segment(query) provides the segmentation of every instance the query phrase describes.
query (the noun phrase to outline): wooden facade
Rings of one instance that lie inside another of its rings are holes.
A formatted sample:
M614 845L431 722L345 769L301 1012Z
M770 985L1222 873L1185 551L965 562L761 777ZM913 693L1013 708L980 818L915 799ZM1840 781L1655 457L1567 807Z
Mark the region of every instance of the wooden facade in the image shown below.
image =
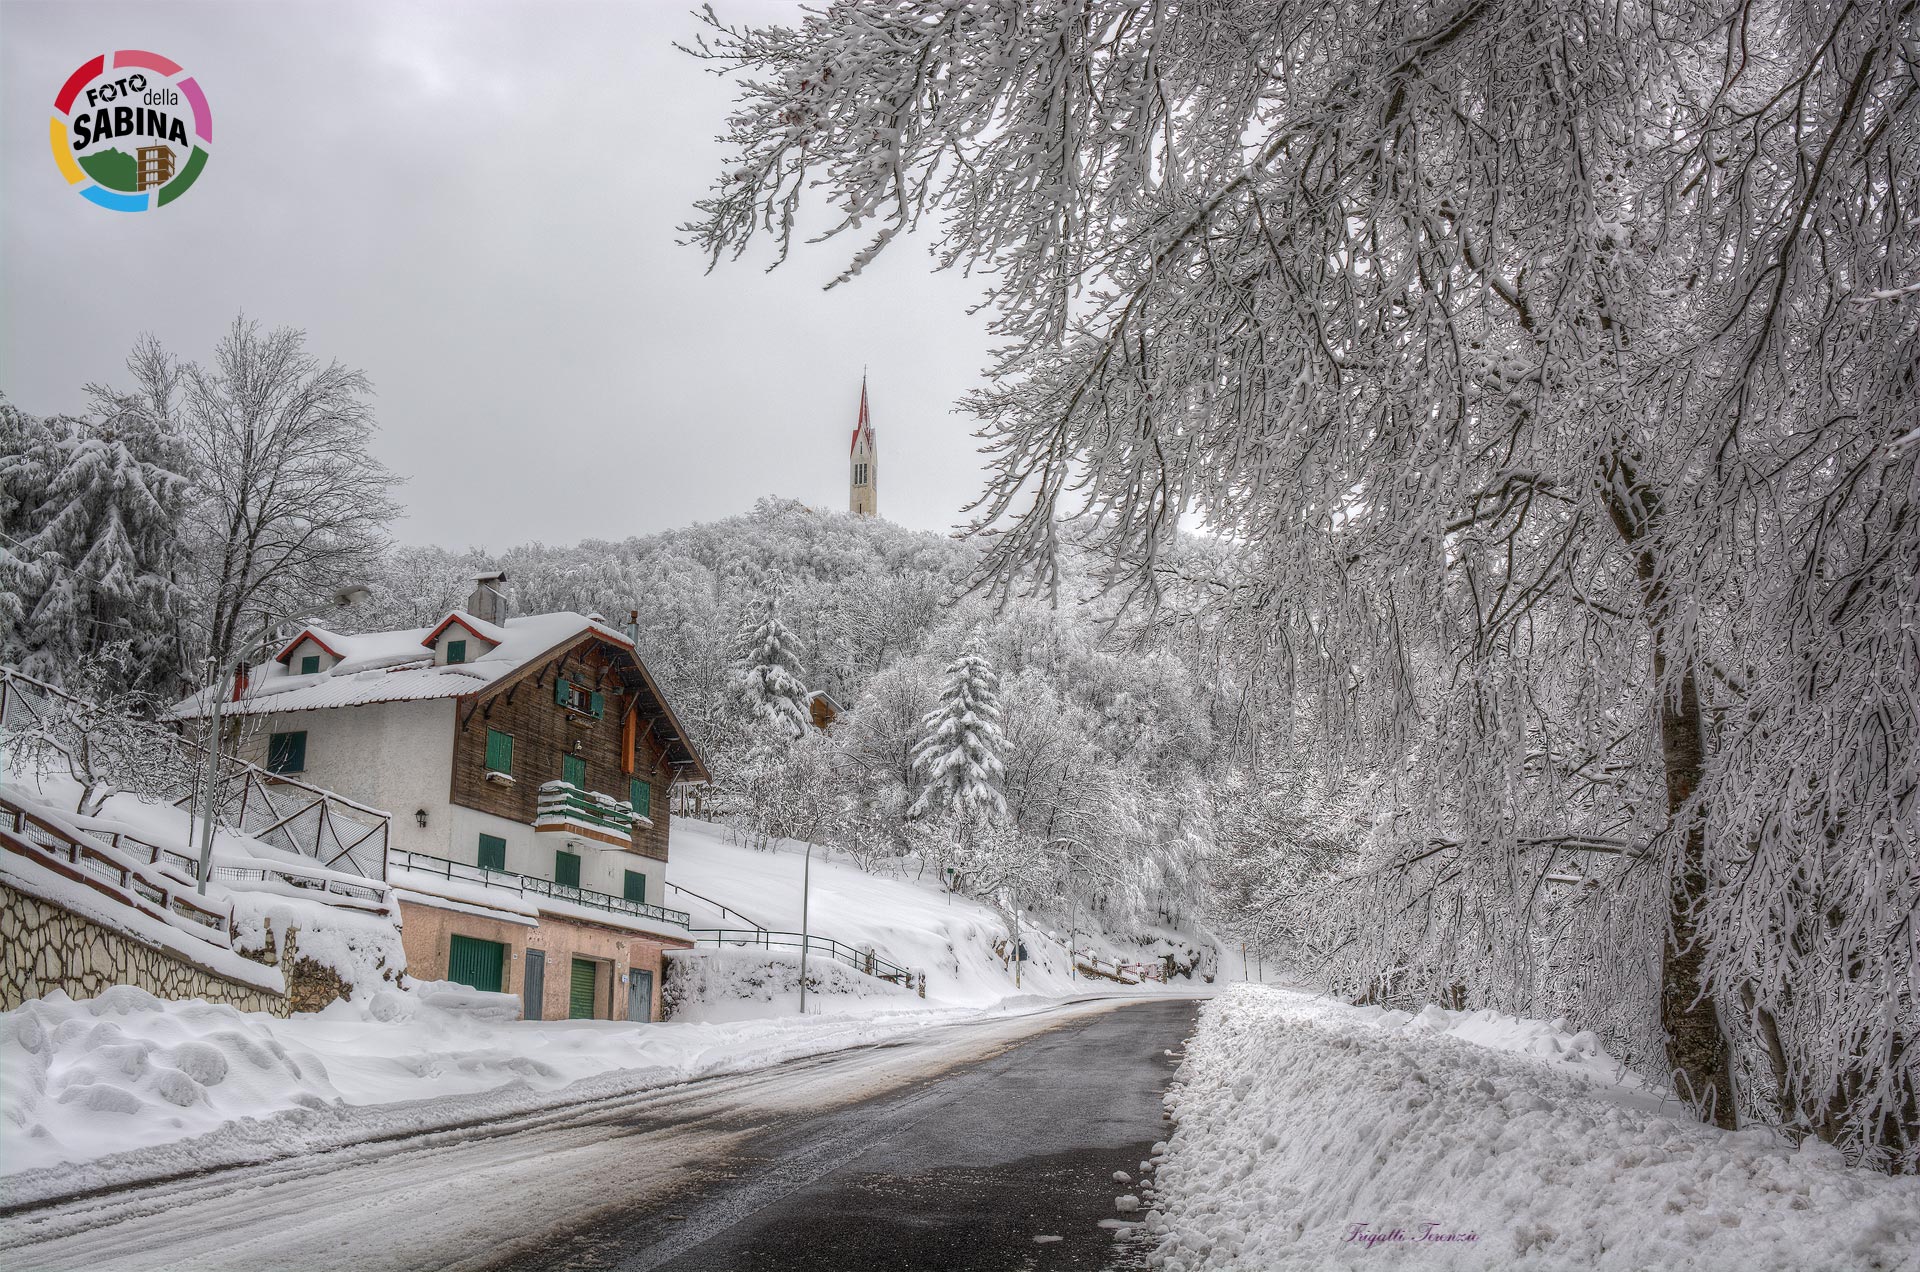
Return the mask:
M564 778L566 756L583 762L585 788L628 803L631 779L644 779L650 787L648 821L632 825L632 852L665 862L670 822L669 793L675 774L670 745L661 737L678 735L656 692L626 651L590 636L459 703L449 799L453 804L529 825L536 821L541 784ZM489 778L488 731L512 736L512 784ZM565 705L556 700L556 684L563 679L597 696L601 714Z

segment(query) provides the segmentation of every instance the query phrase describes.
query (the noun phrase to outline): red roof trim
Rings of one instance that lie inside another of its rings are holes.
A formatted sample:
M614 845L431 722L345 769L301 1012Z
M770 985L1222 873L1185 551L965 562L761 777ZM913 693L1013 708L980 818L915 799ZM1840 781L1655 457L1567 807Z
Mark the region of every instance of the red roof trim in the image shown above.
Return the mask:
M858 447L862 432L866 433L871 441L872 433L868 404L866 379L863 374L861 397L858 418L850 446L850 454Z
M424 647L431 647L448 625L456 623L466 630L475 638L493 646L498 643L488 636L478 631L468 622L457 613L451 613L421 642Z
M275 661L284 664L288 662L294 650L305 640L310 639L326 652L338 661L344 656L325 643L310 628L301 630L276 657Z

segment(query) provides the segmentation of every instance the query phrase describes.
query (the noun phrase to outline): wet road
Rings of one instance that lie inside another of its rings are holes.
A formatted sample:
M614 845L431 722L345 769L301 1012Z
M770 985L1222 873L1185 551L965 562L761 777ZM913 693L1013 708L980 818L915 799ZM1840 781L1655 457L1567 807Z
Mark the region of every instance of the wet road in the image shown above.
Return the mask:
M534 1269L980 1269L1129 1267L1129 1254L1098 1221L1115 1218L1113 1170L1133 1171L1162 1130L1160 1096L1197 1009L1192 1001L1105 999L930 1028L894 1041L663 1089L643 1090L466 1127L208 1172L20 1211L0 1219L0 1266L11 1272L525 1272Z
M1009 1272L1014 1269L1104 1269L1142 1266L1137 1246L1115 1231L1114 1198L1134 1189L1113 1179L1115 1170L1136 1176L1154 1141L1164 1136L1161 1097L1194 1021L1195 1004L1176 1000L1137 1003L1069 1023L1015 1044L1000 1054L929 1076L905 1088L857 1104L773 1123L744 1139L725 1163L696 1173L676 1192L575 1234L566 1250L533 1251L498 1265L501 1272L608 1269L630 1272Z

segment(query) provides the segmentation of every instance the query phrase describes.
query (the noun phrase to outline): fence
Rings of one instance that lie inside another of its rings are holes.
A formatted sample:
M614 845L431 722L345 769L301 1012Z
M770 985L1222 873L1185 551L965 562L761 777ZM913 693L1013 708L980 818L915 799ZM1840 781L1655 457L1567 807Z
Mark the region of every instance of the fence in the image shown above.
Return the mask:
M509 892L516 896L535 895L685 928L691 917L683 912L509 871L495 870L403 849L398 855L397 863L402 869L416 870Z
M719 902L669 880L665 886L669 889L679 892L718 910L724 916L731 916L757 932L766 932L766 928L749 917Z
M774 932L757 928L752 930L736 929L695 929L690 932L697 945L738 948L804 948L811 954L824 955L875 978L910 987L915 983L915 974L911 970L880 957L873 949L852 947L823 936L790 932Z
M375 880L385 880L390 814L354 802L335 793L222 754L216 789L216 820L266 844L316 860L320 865ZM35 728L48 735L52 744L71 755L82 739L55 735L79 731L72 721L61 719L63 707L92 712L91 705L67 692L10 668L0 667L0 731L16 733ZM152 784L178 807L199 809L205 782L206 749L159 724L137 723L133 727L151 739Z
M0 797L0 847L33 860L60 875L177 930L224 949L232 949L233 933L231 906L218 910L194 894L194 881L175 876L159 858L160 849L123 833L101 837L62 825ZM144 864L135 858L141 850L155 855Z

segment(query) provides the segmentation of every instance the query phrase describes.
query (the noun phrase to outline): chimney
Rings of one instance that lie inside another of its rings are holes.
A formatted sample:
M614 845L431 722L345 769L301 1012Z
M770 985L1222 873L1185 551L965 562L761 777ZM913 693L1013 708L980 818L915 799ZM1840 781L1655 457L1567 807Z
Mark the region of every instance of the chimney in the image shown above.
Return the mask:
M250 668L243 660L236 664L233 678L232 701L238 702L243 699L249 687Z
M509 607L506 592L507 575L503 571L477 574L474 579L475 586L467 604L467 610L473 617L489 623L502 624L507 620Z

